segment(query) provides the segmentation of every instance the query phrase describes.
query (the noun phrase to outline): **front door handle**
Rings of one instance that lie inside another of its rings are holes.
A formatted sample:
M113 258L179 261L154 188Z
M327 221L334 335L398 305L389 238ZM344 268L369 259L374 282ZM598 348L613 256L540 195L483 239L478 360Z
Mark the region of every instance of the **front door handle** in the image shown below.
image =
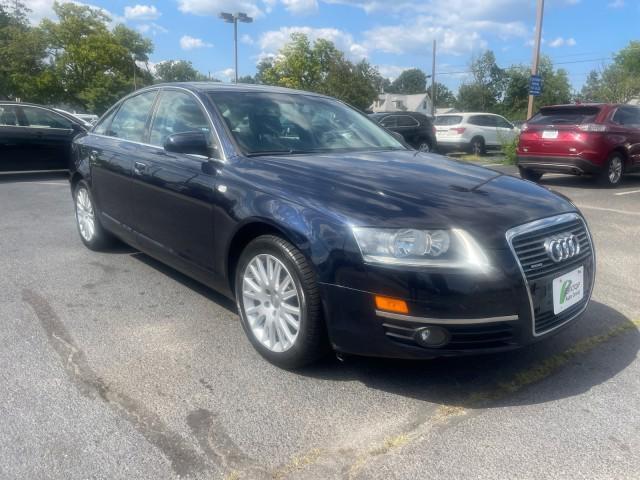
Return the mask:
M98 153L96 150L92 150L89 155L89 159L91 163L95 163L98 159Z
M142 162L136 162L138 161L134 162L134 169L133 167L134 174L139 175L143 175L147 169L148 165Z

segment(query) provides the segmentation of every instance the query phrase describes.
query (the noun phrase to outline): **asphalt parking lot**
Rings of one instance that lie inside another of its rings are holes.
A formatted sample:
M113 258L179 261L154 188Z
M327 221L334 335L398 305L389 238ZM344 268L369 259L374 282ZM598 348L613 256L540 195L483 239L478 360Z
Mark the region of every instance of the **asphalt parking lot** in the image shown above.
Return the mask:
M541 183L570 197L589 220L597 251L597 279L592 303L583 317L560 334L534 346L507 354L416 362L349 358L344 363L332 358L297 373L283 371L263 361L246 340L231 302L146 256L123 246L108 253L93 253L82 246L76 230L67 182L62 175L0 175L0 344L0 479L146 479L199 478L242 479L591 478L638 478L640 470L640 332L640 176L628 177L620 189L601 189L587 179L557 175L546 176ZM514 167L493 167L514 174Z

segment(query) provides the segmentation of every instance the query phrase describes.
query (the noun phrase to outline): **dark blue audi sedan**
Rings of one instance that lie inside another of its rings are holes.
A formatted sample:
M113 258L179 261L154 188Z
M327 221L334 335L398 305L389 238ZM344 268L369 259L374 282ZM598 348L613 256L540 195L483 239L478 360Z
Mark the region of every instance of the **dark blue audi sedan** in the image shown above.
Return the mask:
M595 271L594 247L584 218L572 203L540 186L484 168L412 150L358 111L332 98L306 92L260 86L191 83L158 85L137 91L114 105L91 131L74 139L71 184L81 242L91 249L103 249L116 237L235 300L244 330L257 352L283 368L299 368L329 351L372 356L420 358L502 351L532 343L558 331L585 311L593 288Z

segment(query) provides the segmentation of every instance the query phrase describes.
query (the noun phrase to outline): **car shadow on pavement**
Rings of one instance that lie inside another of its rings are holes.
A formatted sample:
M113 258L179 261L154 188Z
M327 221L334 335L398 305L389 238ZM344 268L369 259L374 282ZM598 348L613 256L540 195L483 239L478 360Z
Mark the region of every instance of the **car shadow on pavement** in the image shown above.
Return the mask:
M617 188L612 188L599 184L594 177L586 175L585 176L567 175L549 177L544 175L538 183L549 188L558 187L601 190L608 190L614 193L620 189L640 187L640 175L636 174L625 175ZM520 177L516 172L515 176Z
M199 282L183 274L169 266L141 252L133 250L130 256L167 276L225 309L232 313L237 314L236 304L230 299Z
M69 171L48 171L46 172L0 172L0 184L5 183L34 182L68 180L69 176Z
M298 372L301 375L333 381L358 381L370 388L446 406L454 406L473 409L496 406L543 403L584 393L615 376L634 361L640 348L640 335L637 324L609 306L593 301L584 315L559 334L527 347L505 353L414 361L355 357L347 357L343 364L332 358ZM562 383L558 388L538 388L543 380L560 373L569 366L579 368L572 368L571 381ZM597 355L586 368L580 366L588 355ZM524 395L514 395L522 390Z

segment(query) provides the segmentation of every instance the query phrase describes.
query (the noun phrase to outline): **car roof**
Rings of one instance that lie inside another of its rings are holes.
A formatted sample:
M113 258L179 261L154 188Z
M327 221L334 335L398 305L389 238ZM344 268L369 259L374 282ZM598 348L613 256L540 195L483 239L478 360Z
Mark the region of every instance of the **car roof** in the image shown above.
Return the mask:
M220 92L240 92L247 93L251 92L295 94L329 98L328 96L312 92L265 85L249 84L242 84L215 82L176 82L155 84L146 88L169 87L178 87L201 93Z
M458 113L453 113L441 114L437 115L438 117L455 116L460 116L479 115L485 115L498 116L502 117L502 115L486 112L456 112Z
M55 113L77 123L82 122L82 120L76 117L71 113L47 106L39 104L27 102L22 102L8 101L0 100L0 105L24 106L41 108Z

